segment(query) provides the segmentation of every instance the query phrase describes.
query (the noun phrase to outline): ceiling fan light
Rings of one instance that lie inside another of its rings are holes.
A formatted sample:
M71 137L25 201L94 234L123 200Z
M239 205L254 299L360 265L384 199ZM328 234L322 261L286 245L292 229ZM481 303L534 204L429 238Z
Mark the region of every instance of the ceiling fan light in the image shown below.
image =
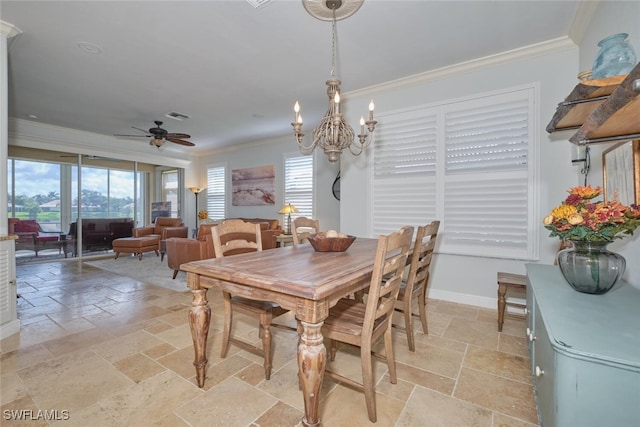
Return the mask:
M150 145L160 148L164 144L164 140L161 138L152 138L150 141Z

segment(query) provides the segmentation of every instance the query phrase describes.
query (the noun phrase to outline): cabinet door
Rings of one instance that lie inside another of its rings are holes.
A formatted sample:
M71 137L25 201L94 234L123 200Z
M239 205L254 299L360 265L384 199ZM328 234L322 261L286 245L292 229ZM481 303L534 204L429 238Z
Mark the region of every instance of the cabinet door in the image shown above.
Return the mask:
M16 309L16 287L15 264L15 240L2 240L0 243L0 324L4 324L12 321L17 318Z
M532 375L535 375L535 341L533 338L535 335L535 323L536 303L533 290L530 284L528 284L526 292L526 336L528 351L530 359L531 371Z
M535 320L535 335L534 339L535 345L535 364L533 374L541 424L544 426L556 426L556 413L555 364L555 353L552 347L543 321L537 308L536 307Z

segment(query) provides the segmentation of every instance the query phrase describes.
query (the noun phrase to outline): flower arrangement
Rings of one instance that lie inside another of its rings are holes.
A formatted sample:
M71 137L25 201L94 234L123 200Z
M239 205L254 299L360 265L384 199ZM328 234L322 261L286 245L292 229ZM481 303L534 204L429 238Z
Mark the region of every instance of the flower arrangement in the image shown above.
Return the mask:
M200 210L197 215L199 219L203 220L208 218L208 212L205 210Z
M563 240L584 241L597 241L610 242L616 239L620 239L627 235L632 235L634 230L640 226L640 206L635 204L627 206L615 200L607 202L593 200L601 194L601 187L593 188L589 185L572 188L568 190L569 196L547 216L543 220L544 227L551 231L550 237L558 237Z

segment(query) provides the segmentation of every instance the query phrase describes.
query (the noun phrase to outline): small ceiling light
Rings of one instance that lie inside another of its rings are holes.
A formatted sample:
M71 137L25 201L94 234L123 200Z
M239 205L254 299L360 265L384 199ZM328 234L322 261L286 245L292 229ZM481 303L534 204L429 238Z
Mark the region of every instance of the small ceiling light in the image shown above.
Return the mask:
M263 6L269 2L271 0L246 0L250 5L256 9L257 9Z
M170 112L165 114L165 117L173 119L180 121L185 120L183 119L188 119L190 116L177 112Z
M78 42L77 46L83 51L86 53L93 54L100 54L103 50L98 46L92 43L86 42Z

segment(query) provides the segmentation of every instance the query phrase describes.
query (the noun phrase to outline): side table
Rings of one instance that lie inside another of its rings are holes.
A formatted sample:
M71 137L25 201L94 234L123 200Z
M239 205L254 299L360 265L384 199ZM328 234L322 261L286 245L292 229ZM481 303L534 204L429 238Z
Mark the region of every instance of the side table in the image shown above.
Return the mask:
M291 234L281 234L277 236L276 237L276 245L277 247L281 247L289 245L293 245L293 235Z

